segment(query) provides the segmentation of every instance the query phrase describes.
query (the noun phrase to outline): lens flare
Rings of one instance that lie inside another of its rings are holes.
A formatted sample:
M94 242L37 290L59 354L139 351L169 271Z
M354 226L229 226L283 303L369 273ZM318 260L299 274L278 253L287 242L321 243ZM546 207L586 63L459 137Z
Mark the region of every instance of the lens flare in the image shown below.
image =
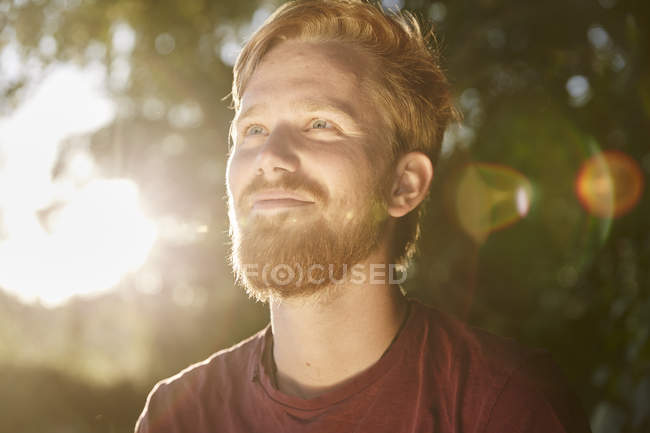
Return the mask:
M643 175L637 162L627 155L619 151L605 151L591 157L581 167L575 181L575 191L582 206L590 213L601 218L619 217L631 211L639 201L643 190Z
M457 221L464 231L476 241L480 243L484 242L488 235L493 232L511 225L527 215L532 201L533 189L531 184L524 175L509 167L495 164L483 163L471 163L466 166L459 177L455 200L455 212Z
M476 142L464 154L459 153L455 160L449 159L447 169L454 177L442 186L448 212L454 215L457 201L476 210L474 220L465 215L464 229L480 242L479 259L480 267L477 271L477 284L491 284L497 274L500 281L525 281L529 283L518 292L522 296L555 296L580 283L584 270L589 267L607 239L612 225L612 218L600 218L590 212L585 212L575 193L576 176L587 159L601 154L599 143L564 116L564 108L550 105L542 109L532 101L523 100L505 105L491 112L489 126L478 132ZM495 171L511 181L502 200L509 211L496 218L493 209L498 209L499 193L491 193L491 184L479 176ZM474 174L465 176L465 190L471 193L459 194L460 177L455 182L455 173L461 175L465 166L460 163L469 158L475 161L493 161L504 167L515 167L519 173L507 169L504 171L493 166L474 168ZM499 232L497 236L489 236L489 232L518 220L520 221ZM505 303L511 294L504 290L503 299Z

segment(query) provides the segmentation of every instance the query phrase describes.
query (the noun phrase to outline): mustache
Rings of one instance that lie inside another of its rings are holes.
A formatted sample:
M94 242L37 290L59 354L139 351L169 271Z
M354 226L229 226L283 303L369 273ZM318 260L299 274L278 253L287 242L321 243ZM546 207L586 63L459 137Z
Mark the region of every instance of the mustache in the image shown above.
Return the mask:
M326 202L329 197L325 188L318 182L308 177L301 175L285 175L272 183L261 176L256 177L250 184L246 186L242 192L238 205L239 206L247 202L251 195L259 191L270 189L282 189L294 192L305 193L310 196L316 201Z

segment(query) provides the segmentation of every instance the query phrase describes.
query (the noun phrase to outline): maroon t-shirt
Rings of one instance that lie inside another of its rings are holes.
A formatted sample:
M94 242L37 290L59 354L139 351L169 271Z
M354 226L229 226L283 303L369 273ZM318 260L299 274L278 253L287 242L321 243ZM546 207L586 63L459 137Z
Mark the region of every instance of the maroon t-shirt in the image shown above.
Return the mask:
M545 352L523 349L511 341L471 327L439 311L410 299L408 317L394 341L380 359L365 371L331 391L309 400L287 395L274 387L271 347L272 335L270 326L232 348L222 351L168 379L159 382L151 392L136 427L136 433L293 432L326 432L399 433L403 432L470 433L586 433L590 431L586 418L575 397L568 389L558 369Z

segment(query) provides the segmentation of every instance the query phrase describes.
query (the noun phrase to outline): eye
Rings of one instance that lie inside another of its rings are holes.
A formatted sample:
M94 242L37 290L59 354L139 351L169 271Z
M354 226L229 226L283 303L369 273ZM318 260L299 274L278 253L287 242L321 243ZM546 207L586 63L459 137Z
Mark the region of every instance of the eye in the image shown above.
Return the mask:
M314 129L334 129L334 127L332 123L323 119L316 119L312 121L311 128Z
M264 134L265 130L262 126L258 125L251 125L247 127L246 127L244 131L244 135L248 136L253 135L259 135Z

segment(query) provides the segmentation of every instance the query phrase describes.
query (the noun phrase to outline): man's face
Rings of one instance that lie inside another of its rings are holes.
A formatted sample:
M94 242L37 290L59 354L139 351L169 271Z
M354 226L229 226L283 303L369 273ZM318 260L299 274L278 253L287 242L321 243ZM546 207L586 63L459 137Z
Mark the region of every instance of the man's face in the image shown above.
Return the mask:
M387 177L385 157L389 151L385 129L376 110L361 84L370 66L366 58L356 51L335 43L309 43L293 41L282 43L271 50L257 67L244 92L240 109L234 120L234 144L228 162L227 177L234 271L251 294L264 299L271 293L283 297L310 295L330 285L333 278L340 279L345 270L365 259L378 247L387 215L383 198Z

